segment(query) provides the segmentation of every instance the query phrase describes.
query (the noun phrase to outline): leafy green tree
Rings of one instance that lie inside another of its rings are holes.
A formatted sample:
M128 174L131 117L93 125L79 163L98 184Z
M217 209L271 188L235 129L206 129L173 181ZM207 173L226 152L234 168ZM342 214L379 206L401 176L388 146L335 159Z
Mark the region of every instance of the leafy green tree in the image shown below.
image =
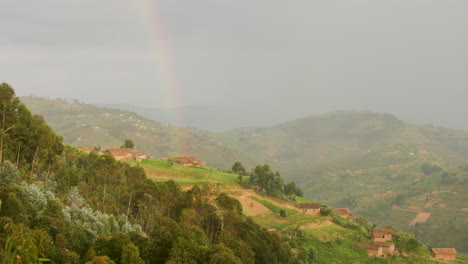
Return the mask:
M246 169L243 166L238 160L237 163L236 161L232 167L232 171L235 173L241 174L245 174L246 173Z
M174 159L171 157L170 156L167 160L167 163L168 167L172 167L174 164Z
M130 139L126 139L121 147L122 148L128 148L133 149L135 145L134 146L134 142Z
M287 215L285 210L281 209L279 212L279 215L282 217L286 217Z
M38 263L42 261L50 261L46 255L46 245L51 243L50 237L42 230L31 230L23 224L16 225L13 221L7 221L6 223L2 223L2 232L5 237L5 239L0 240L0 248L4 249L3 256L4 258L2 263Z
M85 263L86 264L116 264L115 262L111 260L108 256L94 256L92 260Z
M234 198L230 197L225 193L220 193L216 199L217 204L223 209L226 210L235 212L239 214L243 213L242 212L242 206L238 200Z
M15 183L19 183L20 179L18 170L16 168L12 163L7 161L2 164L0 164L0 183L5 183L10 184Z
M442 171L442 170L439 166L435 165L423 164L420 168L425 175L429 175L433 173L436 173Z
M283 192L283 181L279 173L278 172L274 173L270 170L270 168L268 164L263 164L265 165L258 165L254 170L254 172L258 179L257 182L258 186L262 189L265 190L268 195L273 196L280 196Z
M231 249L227 247L223 244L219 244L215 245L210 256L210 260L209 263L212 264L243 264L242 260L237 257Z
M132 243L130 243L122 249L122 253L121 262L123 264L143 264L145 263L142 258L141 260L140 253L140 252L137 246L136 246Z

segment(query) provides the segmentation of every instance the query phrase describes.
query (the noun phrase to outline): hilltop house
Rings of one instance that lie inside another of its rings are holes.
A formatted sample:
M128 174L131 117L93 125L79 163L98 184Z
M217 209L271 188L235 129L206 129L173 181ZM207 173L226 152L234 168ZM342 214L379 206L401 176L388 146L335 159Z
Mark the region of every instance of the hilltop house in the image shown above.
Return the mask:
M143 152L135 152L133 153L134 159L134 160L139 161L143 160L144 159L148 159L148 157L147 153Z
M117 149L109 149L104 152L114 157L116 160L120 160L129 161L134 160L133 153L131 148L121 148Z
M334 208L333 211L338 215L341 217L345 218L346 219L350 219L352 217L351 212L348 208Z
M113 156L116 160L133 161L133 160L140 161L144 159L147 159L148 157L147 153L143 152L132 152L132 149L128 148L121 148L117 149L108 149L103 153Z
M393 233L392 229L374 229L372 232L372 237L374 242L385 242L391 240L392 240L392 233Z
M193 156L188 156L190 157L172 157L173 161L183 166L204 167L205 167L205 165L204 161Z
M319 203L298 203L300 204L296 204L296 206L297 208L302 210L305 214L316 216L320 216L320 212L321 204Z
M395 247L393 243L389 242L375 242L365 247L369 256L385 257L385 256L394 254L395 252Z
M455 248L433 248L430 253L433 260L440 261L447 261L456 260L456 256L457 252Z

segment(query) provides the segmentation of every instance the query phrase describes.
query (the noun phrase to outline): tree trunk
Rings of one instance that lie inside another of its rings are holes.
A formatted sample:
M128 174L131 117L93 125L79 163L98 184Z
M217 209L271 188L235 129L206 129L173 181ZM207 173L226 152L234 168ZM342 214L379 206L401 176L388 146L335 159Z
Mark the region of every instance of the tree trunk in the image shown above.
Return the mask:
M31 172L31 180L34 174L34 168L36 161L38 151L39 147L40 146L37 146L34 157L32 161Z
M131 203L132 196L131 192L130 194L129 203L128 204L126 216L126 217L128 221L128 217Z
M103 197L103 213L105 214L106 209L105 206L105 202L106 188L106 183L104 184Z
M19 160L20 154L21 146L18 147L17 158L16 167L19 168Z

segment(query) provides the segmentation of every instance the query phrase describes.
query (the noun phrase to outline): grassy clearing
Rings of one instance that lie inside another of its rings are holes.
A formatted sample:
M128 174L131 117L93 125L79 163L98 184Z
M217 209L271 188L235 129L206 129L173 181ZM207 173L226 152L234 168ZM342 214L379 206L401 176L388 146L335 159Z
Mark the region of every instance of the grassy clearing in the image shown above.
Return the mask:
M285 208L281 207L276 204L274 204L271 202L261 199L260 199L257 197L251 196L250 198L260 203L275 213L279 213L280 210L284 210L288 215L291 214L297 214L298 212L297 210Z
M182 185L204 184L217 183L227 185L235 185L239 184L238 175L226 173L213 168L186 167L176 164L169 166L166 160L143 160L142 162L134 162L143 167L147 173L149 178L155 180L173 180ZM248 180L247 175L242 178L244 182Z
M342 227L335 224L331 224L329 225L328 225L312 229L308 229L307 232L324 242L329 241L333 241L339 239L345 239L353 233L353 230L347 229Z

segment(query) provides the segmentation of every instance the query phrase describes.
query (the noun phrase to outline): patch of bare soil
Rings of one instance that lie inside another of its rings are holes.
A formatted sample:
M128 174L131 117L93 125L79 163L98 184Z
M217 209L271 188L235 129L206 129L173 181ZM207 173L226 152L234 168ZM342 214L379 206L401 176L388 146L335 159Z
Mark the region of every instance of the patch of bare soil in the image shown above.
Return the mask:
M466 212L468 212L468 208L465 208L461 209L461 211Z
M232 196L240 202L243 208L243 212L248 216L253 216L262 214L266 213L270 211L269 209L258 202L250 198L249 196L242 195L240 196Z
M319 222L308 223L306 224L301 226L302 229L310 229L317 228L333 224L334 223L329 220L325 220L327 221Z
M431 215L431 213L421 212L411 221L410 226L413 226L417 223L423 223L427 221L427 220Z
M437 206L441 208L446 208L447 206L447 204L443 203L442 203Z

